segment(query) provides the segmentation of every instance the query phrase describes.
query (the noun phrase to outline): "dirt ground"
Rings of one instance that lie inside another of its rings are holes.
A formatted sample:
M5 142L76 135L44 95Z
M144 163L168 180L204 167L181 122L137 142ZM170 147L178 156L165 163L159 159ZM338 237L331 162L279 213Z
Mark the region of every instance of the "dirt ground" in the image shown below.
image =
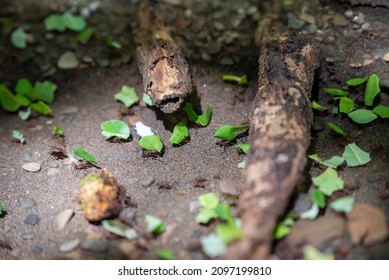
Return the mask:
M121 115L123 105L115 101L113 96L124 85L134 87L139 95L143 92L141 78L136 62L133 36L135 1L115 1L115 5L110 5L109 1L94 1L101 4L87 19L88 25L94 27L101 36L85 44L78 43L73 32L58 33L45 31L42 22L50 14L67 10L77 12L90 5L93 1L60 1L46 5L41 1L3 1L0 17L9 18L13 21L12 28L2 27L0 34L0 82L13 89L18 79L24 77L34 81L51 80L58 85L55 101L50 105L53 111L51 118L35 114L27 121L22 121L17 114L0 111L0 201L6 212L0 218L0 259L157 259L156 248L171 249L179 259L207 259L200 246L200 239L214 230L214 222L207 226L196 223L195 217L199 210L197 198L201 193L214 192L223 200L227 199L226 185L231 184L230 190L239 194L242 182L241 171L237 166L244 158L234 146L222 147L212 135L221 124L237 125L249 122L250 104L255 94L257 85L256 46L242 57L231 55L232 49L225 50L229 59L223 59L222 53L212 56L192 54L190 61L192 73L202 109L209 104L213 109L211 121L207 127L190 127L190 141L179 147L173 147L168 140L178 116L166 115L141 103L133 107L133 114L157 131L165 145L165 151L159 159L143 158L134 129L130 142L108 142L101 133L100 123L112 119L133 120L134 116ZM385 216L384 224L372 229L360 242L353 241L348 230L346 216L323 209L315 221L298 221L289 236L275 243L272 259L302 259L301 244L312 244L323 252L333 252L337 259L389 259L389 245L387 233L381 234L383 228L387 228L389 213L389 142L387 138L389 127L387 120L379 118L370 124L357 125L345 117L328 113L316 113L309 154L316 153L324 158L342 154L345 145L355 142L372 157L366 166L354 168L342 167L338 170L346 188L328 200L347 195L355 196L355 202L369 204ZM323 92L326 87L344 87L346 80L375 73L381 78L381 91L377 103L389 106L389 64L382 59L389 51L389 9L384 7L354 6L326 1L314 9L302 1L296 1L296 7L285 10L285 21L294 32L303 32L313 40L320 51L320 62L312 97L321 104L329 104L331 97ZM59 125L65 133L65 152L73 156L72 147L81 146L96 156L100 167L108 169L124 188L136 206L127 211L136 214L132 226L138 235L131 241L108 232L99 223L90 223L83 217L78 198L81 180L86 173L100 171L93 167L83 170L76 170L70 159L57 160L49 154L58 143L51 132L54 125ZM309 161L304 185L298 187L291 201L291 209L306 203L306 194L311 187L310 176L318 176L325 168ZM9 41L10 31L22 25L32 37L26 50L17 50ZM160 236L152 235L146 231L145 213L160 217L166 225L166 232ZM57 62L61 54L69 50L75 52L80 62L76 68L65 70L59 69ZM227 73L248 76L249 84L245 87L224 82L220 77ZM72 209L74 214L64 227L58 230L55 225L58 215L66 209ZM340 137L324 125L328 120L342 127L348 136ZM26 139L26 144L16 143L11 136L14 129L20 129ZM110 35L123 46L120 50L108 47L103 39ZM317 19L314 24L310 18L291 20L286 15L297 11ZM21 165L34 161L42 166L38 172L27 172ZM368 234L379 236L369 247L361 244ZM193 181L200 177L206 179L203 187L196 187ZM236 143L247 143L251 137L243 135ZM76 245L70 250L63 250L70 241ZM168 183L172 188L160 188L161 183ZM353 17L363 14L363 21ZM182 30L175 30L179 37ZM215 4L216 9L224 8Z

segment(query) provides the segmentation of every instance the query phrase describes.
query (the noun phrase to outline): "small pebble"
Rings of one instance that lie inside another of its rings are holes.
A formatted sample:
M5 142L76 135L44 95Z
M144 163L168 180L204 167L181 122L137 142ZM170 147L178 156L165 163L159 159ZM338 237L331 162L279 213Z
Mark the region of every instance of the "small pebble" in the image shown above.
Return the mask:
M305 21L301 20L295 15L292 13L288 12L287 15L288 22L288 26L292 28L293 29L300 30L304 27L305 23Z
M349 19L352 19L354 14L352 10L347 10L345 13L345 17Z
M74 106L68 106L64 108L60 111L61 116L62 115L71 114L74 114L78 112L79 111L78 107Z
M107 251L108 249L108 243L105 241L97 239L85 239L81 244L81 248L84 250L91 251L97 253L103 253Z
M128 229L125 231L125 235L128 240L132 240L137 238L138 236L137 231L136 233L135 229Z
M66 253L72 251L78 247L81 243L81 240L77 238L78 239L71 240L60 245L59 250L64 253Z
M389 53L388 51L385 55L384 53L383 59L385 62L389 62Z
M357 24L361 25L366 22L365 15L362 13L358 13L358 15L353 18L352 21Z
M35 226L39 224L40 218L35 214L29 214L26 218L24 222L26 223L24 224L27 224Z
M25 208L25 209L33 207L36 204L34 200L27 197L19 197L17 200L20 207Z
M221 193L229 195L238 195L239 191L239 184L236 182L235 182L228 180L222 179L219 184L219 189Z
M32 162L24 164L23 163L22 168L25 170L31 172L37 172L41 170L41 164L40 164L36 162Z
M198 213L198 211L199 211L201 207L200 203L196 200L191 202L190 201L189 208L189 212L192 213Z
M109 66L110 64L110 60L106 59L98 59L97 62L100 67L105 68Z
M133 208L124 208L120 213L118 217L120 221L127 225L132 226L136 223L136 210Z
M59 230L63 229L70 220L72 217L74 213L73 209L66 209L57 215L54 220L54 224L56 229Z
M371 25L369 24L371 23L366 22L362 24L361 29L366 31L369 30Z
M332 20L334 25L339 26L344 26L348 24L348 20L342 15L340 14L335 14Z
M63 53L60 57L57 64L58 68L63 69L72 69L78 67L79 63L78 59L75 53L70 51Z
M143 187L147 187L151 186L154 181L154 178L151 176L147 176L145 177L140 181L140 185Z

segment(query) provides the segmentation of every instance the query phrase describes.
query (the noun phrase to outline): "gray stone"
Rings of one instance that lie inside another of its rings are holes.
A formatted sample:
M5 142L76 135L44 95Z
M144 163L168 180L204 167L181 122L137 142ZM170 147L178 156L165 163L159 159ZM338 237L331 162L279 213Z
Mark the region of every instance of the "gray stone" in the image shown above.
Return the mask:
M136 222L136 210L133 208L125 208L120 212L119 217L118 217L120 221L127 225L131 226L135 224Z
M224 179L220 181L219 186L219 191L224 194L230 195L234 195L234 196L239 194L239 183Z
M81 244L81 248L84 250L85 250L97 253L103 253L107 251L108 249L108 244L106 241L92 238L91 239L87 239L82 242Z
M78 59L75 53L70 51L69 51L62 54L59 59L58 62L57 66L61 69L72 69L78 67L79 63Z
M97 62L100 67L105 68L109 66L110 64L110 60L108 59L104 59L105 58L101 59L98 59Z
M60 245L59 249L61 252L66 253L74 250L81 244L81 240L77 238L72 240L71 240Z
M62 115L71 114L74 114L78 112L79 111L78 107L74 106L68 106L64 108L60 111L61 116Z
M305 23L305 21L301 20L295 15L292 13L288 12L287 14L288 24L292 29L300 30L304 27Z
M31 172L39 172L41 168L41 164L37 162L31 162L29 163L23 164L22 167L24 170Z
M151 176L147 176L145 177L140 181L140 185L143 187L147 187L152 186L150 185L154 182L154 178Z
M27 197L18 197L17 200L20 207L25 208L25 209L30 208L36 205L35 201L34 200Z
M72 217L74 213L73 209L66 209L56 216L54 220L54 225L57 230L62 230L70 220Z
M40 218L35 214L29 214L26 218L24 222L27 224L31 225L36 226L39 224Z

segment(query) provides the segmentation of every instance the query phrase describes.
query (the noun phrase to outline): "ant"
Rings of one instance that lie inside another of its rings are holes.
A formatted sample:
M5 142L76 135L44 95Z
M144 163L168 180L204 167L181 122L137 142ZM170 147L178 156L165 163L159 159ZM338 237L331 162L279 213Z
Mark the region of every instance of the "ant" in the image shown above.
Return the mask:
M192 182L193 186L196 188L205 188L205 182L208 181L204 178L202 177L198 177L192 180Z
M161 181L163 182L159 182L155 185L158 186L159 189L171 189L173 188L172 185L167 182Z
M68 154L64 151L66 150L62 148L56 146L50 145L52 147L50 153L51 156L57 160L62 159L68 158Z
M160 156L158 152L154 150L148 150L142 149L142 154L141 156L144 160L144 164L147 160L147 159L151 158L151 159L160 161L161 163L165 163L158 157Z
M217 145L221 147L223 147L223 151L225 152L226 148L234 145L235 143L236 145L236 141L223 140L219 140L221 141L216 142L216 146Z

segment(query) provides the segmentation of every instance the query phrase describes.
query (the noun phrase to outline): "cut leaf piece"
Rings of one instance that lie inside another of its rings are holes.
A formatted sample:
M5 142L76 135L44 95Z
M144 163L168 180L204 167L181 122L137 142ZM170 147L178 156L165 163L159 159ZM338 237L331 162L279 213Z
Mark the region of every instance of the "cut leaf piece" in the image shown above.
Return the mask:
M210 220L217 218L218 218L218 216L214 209L210 209L204 208L197 214L195 218L196 222L203 224L207 224Z
M247 76L245 75L238 77L240 76L232 75L223 75L222 77L223 81L235 82L242 86L243 85L247 85Z
M329 167L336 168L344 162L344 158L342 157L337 156L333 156L333 157L327 160L323 160L316 154L308 155L308 157L312 159L321 164L325 165Z
M324 111L329 109L330 108L322 105L321 105L315 101L312 101L311 105L312 109L314 109L320 111Z
M26 142L24 137L20 130L13 130L12 133L12 137L16 139L22 144L24 144Z
M0 203L0 217L4 212L4 205L3 207L2 203Z
M331 88L325 88L324 91L329 94L339 96L346 96L350 93L341 89Z
M18 113L19 116L21 120L25 121L30 117L31 113L31 107L28 107L26 111L19 110Z
M311 193L311 201L319 206L319 208L324 208L326 206L325 199L325 198L322 192L318 189L314 189Z
M226 203L219 203L215 209L215 211L219 219L220 219L227 222L230 226L231 225L235 226L235 219L232 214L231 211L230 205Z
M389 118L389 107L387 106L381 105L376 106L373 110L373 112L382 118Z
M81 16L76 16L68 12L66 12L62 14L63 21L66 27L71 30L73 31L77 31L78 32L82 30L86 27L86 23L84 18Z
M50 81L44 81L43 83L40 82L36 82L34 87L29 97L33 100L40 100L49 103L53 102L54 98L54 94L57 89L57 85L53 83Z
M319 208L317 204L312 204L311 208L304 212L300 214L300 218L302 219L306 219L313 220L316 218L319 213Z
M20 49L25 49L27 46L27 35L24 31L22 27L19 27L11 33L11 43L16 47Z
M52 133L59 136L63 136L64 134L63 130L58 126L54 126L52 130Z
M250 126L248 125L231 126L229 125L223 125L214 133L214 137L229 141L231 141L235 139L236 137L235 133L241 131L249 129Z
M15 87L16 94L27 95L32 91L33 87L31 83L28 79L24 78L20 79L19 78Z
M1 84L0 85L0 101L3 109L10 112L14 112L18 110L20 108L20 104L19 103L15 97L8 89L5 85Z
M367 79L365 78L352 78L354 79L347 80L346 83L347 85L352 86L357 86L364 83L364 81L365 83Z
M159 136L153 135L149 135L151 136L146 136L142 137L139 141L139 145L143 148L150 151L156 151L159 153L161 152L163 148L163 144Z
M177 145L179 144L185 139L189 136L189 131L185 124L181 122L179 122L179 123L175 125L173 132L169 140L172 143Z
M348 114L349 117L355 122L359 124L365 124L371 122L377 118L377 115L372 112L374 111L363 109L358 109Z
M342 97L341 99L340 97L339 110L342 113L346 113L346 114L350 113L355 106L354 101L347 97Z
M379 86L380 81L379 77L375 74L373 74L369 76L366 87L365 91L365 95L364 97L366 106L372 106L373 104L374 99L379 92L381 91L380 88L380 84Z
M127 124L124 122L120 120L110 120L105 122L101 125L102 133L107 139L108 139L112 137L117 137L125 140L129 138L130 134L130 130Z
M239 144L235 146L239 148L240 148L244 154L247 154L249 150L250 146L250 144Z
M145 220L147 225L147 230L152 233L157 234L163 233L165 230L165 226L162 220L154 216L146 214L145 216Z
M117 49L121 49L122 47L120 43L116 41L114 41L112 37L108 37L107 40L108 47L109 46Z
M238 168L242 169L245 168L246 164L246 161L244 160L238 164Z
M346 133L338 126L331 122L328 122L326 123L328 127L329 127L335 132L338 134L343 135L341 136L346 136Z
M81 43L85 43L88 42L95 32L93 28L86 28L86 29L80 32L77 36L77 40L81 42Z
M117 100L120 101L128 108L135 104L139 102L140 99L139 98L134 88L126 86L124 86L120 89L122 90L114 96L116 101Z
M349 196L347 197L343 197L336 200L330 203L330 207L336 211L341 212L343 212L347 213L352 211L354 203L354 197Z
M103 226L106 230L122 237L126 237L126 234L125 229L122 224L114 220L103 220L102 223Z
M195 112L193 108L193 104L189 103L186 103L183 108L183 110L187 113L189 121L194 122L202 126L207 126L209 123L212 113L212 107L208 105L207 104L206 111L204 114L198 116Z
M216 229L217 235L222 242L227 245L228 244L233 241L241 238L242 236L242 230L239 228L234 224L219 224Z
M66 30L66 25L62 15L56 14L52 14L54 15L51 15L46 18L45 17L44 23L46 30L51 31L58 31L62 32Z
M345 158L348 167L355 167L364 165L371 161L371 159L369 153L365 152L354 143L352 143L346 146L343 155L344 159Z
M36 111L44 115L50 115L52 112L51 108L48 105L41 101L39 101L36 103L31 104L31 108Z
M80 147L74 147L73 150L74 154L79 157L88 162L88 163L95 164L97 163L96 157L89 153L87 151Z
M307 260L334 260L335 258L334 254L325 254L321 252L314 247L310 245L304 247L304 259Z
M344 181L339 177L337 172L329 166L321 175L312 178L312 182L319 187L319 190L324 194L328 196L332 195L332 193L336 191L341 190L344 188Z
M175 254L170 250L168 249L157 248L156 251L156 253L161 259L166 260L175 260L176 258Z
M152 98L148 95L144 93L142 99L145 103L145 104L149 106L153 106L153 102Z
M207 236L204 236L200 238L200 242L203 250L206 255L212 258L219 256L226 252L227 248L225 245L215 233L212 233Z
M219 199L214 193L210 192L211 193L206 193L199 196L198 199L199 202L202 207L208 209L216 209L216 208L219 204Z

